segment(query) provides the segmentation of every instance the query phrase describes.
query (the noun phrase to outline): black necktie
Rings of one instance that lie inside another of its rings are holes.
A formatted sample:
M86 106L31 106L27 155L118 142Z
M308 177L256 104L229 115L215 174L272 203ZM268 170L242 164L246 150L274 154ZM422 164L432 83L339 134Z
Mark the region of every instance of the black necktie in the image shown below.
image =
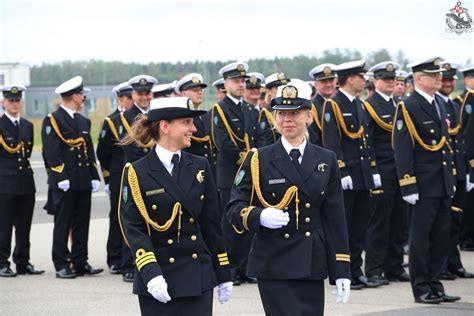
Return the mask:
M15 130L14 128L15 132L15 137L18 138L19 132L19 124L18 120L14 120L13 124L14 123Z
M17 129L19 127L19 123L18 120L16 120L14 121L14 125Z
M436 101L434 100L433 99L432 104L435 108L439 119L441 119L441 116L440 109Z
M301 155L300 151L297 149L292 149L290 152L290 157L292 158L292 162L296 169L297 170L299 171L300 164L299 162L299 158Z
M179 156L178 154L174 154L171 161L172 161L173 165L172 173L172 177L178 184L179 170Z

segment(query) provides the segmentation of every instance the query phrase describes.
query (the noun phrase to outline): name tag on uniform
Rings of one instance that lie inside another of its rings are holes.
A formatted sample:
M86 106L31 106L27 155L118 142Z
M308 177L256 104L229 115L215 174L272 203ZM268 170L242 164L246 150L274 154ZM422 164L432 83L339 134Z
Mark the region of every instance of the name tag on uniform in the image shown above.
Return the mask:
M389 114L388 115L384 115L380 117L382 118L388 118L393 116Z
M149 191L146 192L146 196L150 196L164 193L165 191L165 189L163 188L159 188L161 189L157 189Z
M284 178L280 179L273 179L269 180L269 185L277 184L281 184L285 183L286 179Z
M352 116L352 113L343 113L343 116Z
M426 122L422 122L422 124L430 124L434 122L432 121L424 121Z
M88 132L86 131L81 132L84 134L88 134Z
M234 118L230 120L234 122L236 121L239 121L239 118Z

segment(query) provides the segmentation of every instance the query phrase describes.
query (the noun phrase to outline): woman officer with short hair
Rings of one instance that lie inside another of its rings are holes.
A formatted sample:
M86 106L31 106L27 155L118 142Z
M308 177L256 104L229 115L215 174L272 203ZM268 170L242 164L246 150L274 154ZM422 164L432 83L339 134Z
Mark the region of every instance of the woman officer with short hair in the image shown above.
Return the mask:
M324 280L329 273L330 282L337 286L337 301L347 302L350 290L350 260L347 231L338 163L334 153L310 143L307 139L307 127L312 121L310 94L311 90L307 83L294 78L288 84L279 87L276 98L271 101L277 127L282 136L280 140L269 146L254 150L249 153L236 176L227 208L227 214L231 222L237 229L255 232L248 260L247 275L258 279L258 286L266 315L324 315Z
M212 315L213 288L218 284L218 301L222 303L229 299L232 287L229 263L223 243L222 234L219 222L217 192L207 159L187 153L181 149L191 146L191 135L196 131L192 118L201 115L205 112L190 110L191 100L183 97L152 100L148 115L140 117L132 126L132 133L123 140L122 144L129 144L133 142L147 143L152 139L156 146L143 158L131 164L126 165L123 172L119 210L120 222L125 241L129 245L136 265L133 292L138 295L142 315Z

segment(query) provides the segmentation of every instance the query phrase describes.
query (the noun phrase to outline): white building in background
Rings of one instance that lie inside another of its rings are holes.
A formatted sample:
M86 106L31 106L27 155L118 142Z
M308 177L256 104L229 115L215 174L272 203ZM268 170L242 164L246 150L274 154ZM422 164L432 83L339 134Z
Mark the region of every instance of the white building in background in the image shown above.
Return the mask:
M27 87L31 85L30 76L30 68L28 65L19 63L0 63L0 86L14 84L18 84L23 85Z

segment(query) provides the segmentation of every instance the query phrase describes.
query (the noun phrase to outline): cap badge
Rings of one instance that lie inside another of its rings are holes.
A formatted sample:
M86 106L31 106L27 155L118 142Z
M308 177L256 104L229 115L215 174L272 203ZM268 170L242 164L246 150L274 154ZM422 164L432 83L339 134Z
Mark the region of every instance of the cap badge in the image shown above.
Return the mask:
M287 86L283 88L282 93L282 97L288 99L292 99L296 98L298 94L298 90L293 86Z
M443 65L443 69L444 67L447 71L451 70L452 67L451 66L449 63L446 63Z
M433 62L433 63L435 66L439 66L440 60L439 58L435 58Z
M329 76L327 75L331 75L332 71L332 70L329 66L325 66L327 67L324 67L323 71L324 75Z
M141 78L139 81L139 85L142 86L143 86L147 85L147 81L146 78Z
M251 76L249 80L252 85L255 85L257 82L257 78L255 76Z
M280 80L284 80L285 78L285 77L284 73L278 73L277 75L277 79Z
M242 64L238 64L237 66L237 70L241 72L245 70L244 66Z
M394 67L393 64L389 63L390 64L387 64L386 68L385 68L387 72L392 72L394 71Z
M194 105L191 99L188 99L187 105L189 109L194 106Z
M11 94L17 94L18 92L18 88L16 87L12 87L10 90Z
M191 81L193 82L191 83L197 84L201 82L199 78L195 76L193 77L192 77Z

